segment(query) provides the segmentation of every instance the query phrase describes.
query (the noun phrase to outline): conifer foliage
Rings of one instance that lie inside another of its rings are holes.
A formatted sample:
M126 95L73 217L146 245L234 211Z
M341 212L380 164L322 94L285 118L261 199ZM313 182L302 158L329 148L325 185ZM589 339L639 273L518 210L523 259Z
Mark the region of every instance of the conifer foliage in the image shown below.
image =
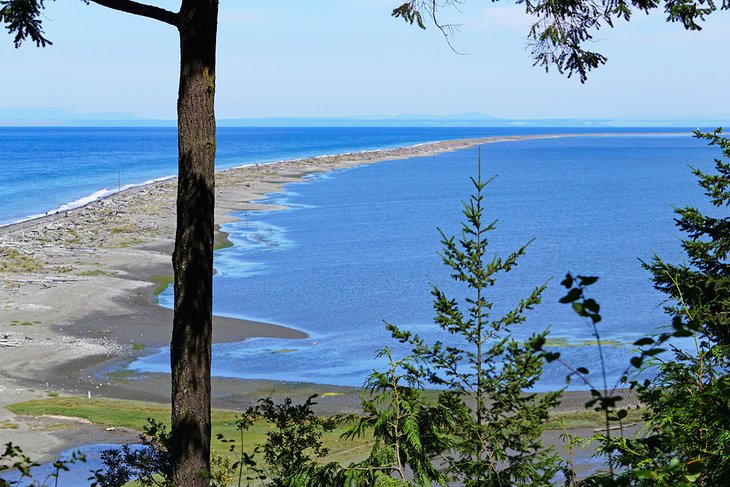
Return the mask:
M372 434L374 443L368 458L345 469L341 475L345 485L373 485L416 486L446 485L447 479L434 460L453 446L446 432L455 428L455 418L451 411L438 404L432 404L425 400L418 377L413 374L415 358L411 356L395 361L389 348L378 354L388 358L389 366L385 371L375 372L369 377L365 385L371 395L363 400L363 416L349 416L341 419L355 423L344 433L343 438L348 439Z
M532 335L524 342L512 337L511 328L525 322L524 313L539 303L545 285L537 287L511 310L500 316L493 316L493 304L488 295L499 275L513 270L530 242L504 258L497 256L488 257L488 233L494 229L496 222L485 223L484 191L490 181L482 181L480 169L477 179L471 178L476 192L464 205L461 238L447 236L442 232L443 262L451 271L451 277L464 288L464 298L459 300L450 297L437 287L433 288L435 321L444 333L450 335L448 345L443 341L428 343L417 335L389 324L388 328L396 339L411 345L420 363L412 372L443 390L438 399L439 406L455 415L457 427L450 431L452 447L443 453L442 461L449 480L469 486L505 486L519 484L549 484L558 469L557 457L542 446L540 436L550 408L558 403L559 393L549 393L539 398L529 391L541 376L545 359L542 349L547 332Z
M620 472L618 482L627 485L686 485L725 486L730 476L730 321L730 267L727 260L730 247L730 217L726 214L730 201L730 164L727 160L715 159L715 173L705 173L698 169L692 170L718 214L710 216L693 207L677 208L676 225L688 237L681 242L688 261L678 264L668 263L658 256L645 266L651 273L656 288L666 294L674 304L666 309L673 316L672 331L635 342L646 349L631 361L636 367L655 366L656 373L653 379L632 383L645 406L646 436L633 439L615 438L604 444L604 449L616 453L615 462ZM719 129L711 133L695 132L696 137L708 140L709 144L720 148L725 158L730 158L730 142ZM662 346L671 348L671 353L656 355Z
M652 279L656 288L681 305L667 308L671 314L696 322L705 336L714 344L720 345L725 355L730 354L730 264L727 257L730 252L730 218L727 214L727 209L730 204L730 160L715 159L715 174L705 173L695 168L693 172L714 207L725 214L712 216L704 214L694 207L676 209L676 225L688 237L681 243L687 257L687 263L674 264L666 262L659 257L655 257L652 263L644 265L652 274ZM721 135L723 130L719 129L712 133L695 132L695 136L709 141L709 145L720 147L725 158L730 159L730 141Z

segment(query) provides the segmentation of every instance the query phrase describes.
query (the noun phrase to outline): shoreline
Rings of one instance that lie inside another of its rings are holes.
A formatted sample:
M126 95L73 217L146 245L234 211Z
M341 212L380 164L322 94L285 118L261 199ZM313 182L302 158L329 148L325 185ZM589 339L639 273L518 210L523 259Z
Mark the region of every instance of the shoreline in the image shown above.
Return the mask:
M446 144L467 141L486 141L490 139L505 139L491 142L504 142L544 138L639 136L667 136L690 135L690 132L674 131L660 132L634 132L628 131L617 133L596 133L582 132L559 134L548 134L491 136L480 138L449 139L388 148L326 154L289 159L248 163L216 170L217 176L223 172L239 170L249 167L258 167L288 163L296 163L306 161L316 161L320 159L351 157L356 158L393 151L401 151L416 150L421 146L430 146L436 144ZM143 182L127 184L120 189L102 188L90 194L81 196L75 200L63 204L56 208L45 212L22 217L17 220L4 223L0 223L0 233L3 229L61 215L75 211L123 193L165 182L177 180L176 174L156 177ZM406 155L401 157L390 157L381 160L399 159L411 157Z
M42 459L75 444L83 443L83 433L60 435L50 431L39 431L32 420L15 417L1 406L11 403L60 393L169 402L169 374L144 374L134 377L111 373L149 349L169 344L173 312L155 304L155 287L172 275L171 255L174 242L176 179L168 179L128 188L74 209L0 227L0 381L0 433L3 439L22 446L26 454ZM234 212L278 209L261 201L267 194L280 191L283 185L317 173L391 160L430 156L484 144L550 138L615 135L611 134L547 134L519 136L502 136L423 143L407 147L350 153L240 166L216 171L216 248L230 244L218 225L237 220ZM334 386L236 379L214 378L214 407L243 408L278 389L295 398L335 391L322 407L325 412L343 412L359 406L359 389ZM285 326L232 318L214 317L214 338L215 343L237 341L253 337L306 338L306 333ZM4 421L18 426L11 429L1 427Z

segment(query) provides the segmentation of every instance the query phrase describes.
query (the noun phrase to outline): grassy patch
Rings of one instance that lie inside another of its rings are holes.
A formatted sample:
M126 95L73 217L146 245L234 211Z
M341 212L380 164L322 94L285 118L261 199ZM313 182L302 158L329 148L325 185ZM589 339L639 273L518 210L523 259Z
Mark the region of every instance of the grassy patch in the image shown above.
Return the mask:
M49 397L59 397L59 393L55 391L47 391L46 395Z
M138 232L142 229L138 225L131 223L125 223L127 224L118 225L111 228L111 234L125 234Z
M132 380L137 378L140 374L137 372L124 368L120 368L104 374L104 377L112 381L117 382L123 382Z
M10 247L6 247L0 250L0 272L35 272L40 270L44 265L38 260L30 256L23 254L16 249Z
M10 405L6 407L15 414L33 416L54 415L84 418L95 424L111 427L120 427L140 429L149 417L169 425L170 410L169 406L145 402L95 398L90 401L83 397L60 397L51 399L35 400ZM325 434L324 442L330 449L330 455L324 461L338 461L344 463L366 458L372 440L368 437L353 441L343 441L339 439L342 429ZM231 456L229 449L230 443L225 443L216 437L219 433L224 439L232 439L240 441L240 435L236 427L237 412L213 409L212 414L212 449L220 455ZM270 426L264 422L257 422L253 427L244 433L243 444L245 450L251 452L254 446L263 442L267 432L271 431Z
M143 344L135 342L132 342L131 346L134 351L142 351L146 349L146 346Z
M116 271L107 271L100 269L94 269L92 270L86 270L79 273L80 276L88 277L105 276L114 276L118 274Z
M228 238L229 234L225 232L220 229L220 225L216 224L215 226L214 241L214 249L215 251L231 247L234 245Z
M156 404L96 398L90 401L86 398L76 397L58 397L54 398L34 400L7 406L9 410L16 414L33 416L52 415L75 417L87 419L95 424L133 428L139 428L148 416L161 421L166 421L169 415L169 408Z
M552 413L546 424L546 429L561 429L594 428L600 428L605 426L605 417L603 413L591 410L559 413ZM621 422L625 425L642 421L642 411L639 409L628 409L628 416ZM611 427L618 426L618 422L612 422Z
M128 248L139 244L145 242L141 239L137 238L132 238L132 239L120 242L118 245L118 248Z
M4 421L0 421L0 429L17 429L19 428L18 424L13 422L9 420L2 420Z
M28 321L22 321L14 320L10 322L11 327L12 326L32 326L36 324L40 324L39 320L34 322Z
M174 282L174 276L158 275L152 275L151 280L156 286L153 292L155 297L155 302L158 302L158 298L161 293L170 285Z
M64 244L69 245L76 244L80 242L80 236L79 236L77 231L73 228L67 228L64 237Z

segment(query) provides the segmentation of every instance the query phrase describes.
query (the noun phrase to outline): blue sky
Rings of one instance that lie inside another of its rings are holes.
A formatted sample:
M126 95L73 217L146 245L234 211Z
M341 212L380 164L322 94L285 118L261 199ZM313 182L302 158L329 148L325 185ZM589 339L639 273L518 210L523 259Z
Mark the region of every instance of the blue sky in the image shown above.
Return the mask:
M533 66L525 44L530 21L519 5L478 0L466 0L460 11L445 12L447 18L463 25L452 43L466 55L454 54L434 27L423 32L389 16L399 0L244 0L221 0L218 53L217 111L219 117L396 115L405 113L450 114L474 111L505 118L618 118L622 119L729 118L730 106L727 95L730 70L725 47L730 39L730 16L723 12L711 16L702 32L687 32L679 25L666 23L661 11L649 16L637 13L632 21L598 33L595 48L609 57L609 63L591 74L586 84ZM42 50L28 44L16 50L7 34L0 43L4 72L0 84L0 108L53 107L83 113L106 112L131 112L150 118L174 118L178 76L177 33L168 25L72 0L47 1L45 31L55 44ZM152 2L173 9L179 0Z

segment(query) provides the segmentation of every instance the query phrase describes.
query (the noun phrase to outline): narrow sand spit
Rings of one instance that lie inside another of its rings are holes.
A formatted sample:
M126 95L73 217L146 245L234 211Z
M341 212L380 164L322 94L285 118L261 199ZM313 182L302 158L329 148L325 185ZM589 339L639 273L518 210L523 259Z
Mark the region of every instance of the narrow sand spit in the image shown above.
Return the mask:
M124 191L78 209L0 228L0 443L14 441L34 458L45 459L62 449L106 436L90 434L89 427L60 431L10 413L1 406L55 392L168 401L168 377L152 375L140 381L113 380L99 371L126 363L149 347L165 346L171 337L172 312L155 305L154 288L172 275L171 256L175 231L175 180L168 180ZM232 221L234 211L272 208L255 201L308 174L387 160L433 155L492 142L559 136L528 136L446 141L388 150L354 153L248 166L218 172L216 183L216 223ZM214 326L214 341L239 341L252 336L304 337L301 332L276 325L217 317ZM252 381L216 380L216 406L240 407L272 391L272 384ZM356 391L334 399L325 409L344 410L358 403ZM291 383L286 393L304 397L313 389ZM108 437L109 441L128 441L126 437ZM337 388L322 386L314 389L333 390ZM225 242L225 234L218 234L218 240Z

